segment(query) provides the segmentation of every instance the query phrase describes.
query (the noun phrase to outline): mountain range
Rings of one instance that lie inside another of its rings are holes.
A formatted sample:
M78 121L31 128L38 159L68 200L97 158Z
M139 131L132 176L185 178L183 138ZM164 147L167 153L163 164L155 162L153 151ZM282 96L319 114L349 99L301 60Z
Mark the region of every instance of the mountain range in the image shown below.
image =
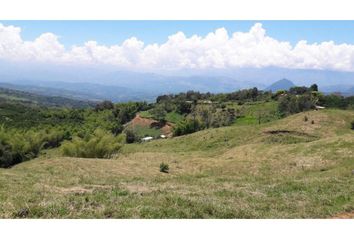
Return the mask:
M69 66L47 65L45 69L41 65L29 64L17 64L6 62L0 62L0 86L13 89L52 96L59 96L84 100L97 101L107 99L115 102L136 101L154 101L157 96L163 94L183 92L190 90L218 93L223 92L230 92L246 88L256 87L263 90L275 90L281 88L288 88L295 85L300 86L309 86L315 83L319 86L319 90L328 93L339 92L345 95L354 95L354 73L333 71L274 68L247 68L227 70L223 69L215 70L188 70L176 72L171 71L158 73L140 72L134 72L126 70L95 66L90 67L84 66ZM284 79L274 86L273 84L277 79ZM290 79L292 84L288 81L283 80Z

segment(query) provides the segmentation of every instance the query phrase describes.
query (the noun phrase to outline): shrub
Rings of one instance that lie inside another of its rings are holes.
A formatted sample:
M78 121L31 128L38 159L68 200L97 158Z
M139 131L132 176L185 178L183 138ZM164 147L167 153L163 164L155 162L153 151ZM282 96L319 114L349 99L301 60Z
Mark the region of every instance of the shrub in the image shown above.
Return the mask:
M0 167L2 167L6 168L11 166L13 161L12 150L11 152L11 147L10 145L4 144L1 141L0 143Z
M65 133L61 131L51 130L33 130L35 129L24 131L25 130L7 129L3 128L5 127L0 127L0 167L10 167L14 165L31 159L37 157L42 149L47 148L55 147L59 146L61 142L66 137Z
M133 142L137 141L137 137L133 131L131 130L126 130L125 134L126 136L126 143L135 143Z
M354 130L354 119L351 123L351 129Z
M122 145L122 138L119 136L115 136L112 134L101 129L96 129L92 135L85 136L84 138L74 137L72 141L67 141L63 143L62 148L62 153L66 156L74 157L93 158L109 158L118 152Z
M178 123L174 128L173 131L173 135L175 136L179 136L192 133L202 129L202 127L199 121L198 120L188 119Z
M311 124L314 124L315 123L313 119L311 122Z
M164 163L161 163L160 166L160 172L167 173L169 172L169 165Z
M308 118L305 114L304 118L304 122L307 122L308 120Z

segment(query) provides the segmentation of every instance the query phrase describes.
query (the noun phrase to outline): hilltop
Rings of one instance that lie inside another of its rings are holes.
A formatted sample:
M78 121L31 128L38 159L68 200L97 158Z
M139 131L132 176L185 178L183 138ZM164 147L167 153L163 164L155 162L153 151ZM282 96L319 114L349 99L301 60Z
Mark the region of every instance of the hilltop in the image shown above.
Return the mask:
M280 80L275 82L265 89L265 90L275 92L281 90L289 90L290 88L295 86L295 84L289 80L287 79L282 79Z
M15 166L9 169L0 169L0 216L6 218L13 217L54 218L328 218L344 212L350 214L354 209L354 180L352 172L354 168L353 154L354 134L350 127L350 122L354 117L354 112L350 110L324 110L299 113L282 119L260 124L238 125L204 130L184 136L144 143L125 144L117 156L112 159L91 159L60 157L55 149L49 150L38 158ZM159 166L161 162L169 164L171 170L168 174L159 172Z

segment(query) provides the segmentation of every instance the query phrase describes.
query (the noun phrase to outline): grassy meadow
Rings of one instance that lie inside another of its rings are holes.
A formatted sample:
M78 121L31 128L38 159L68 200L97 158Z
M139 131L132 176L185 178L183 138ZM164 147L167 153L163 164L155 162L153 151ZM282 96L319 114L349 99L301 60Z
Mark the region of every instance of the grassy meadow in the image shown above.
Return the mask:
M7 218L331 218L343 213L352 213L354 209L354 131L350 129L350 123L354 118L354 110L322 110L303 112L281 119L259 124L255 121L224 127L204 130L188 135L143 143L125 144L117 155L110 159L91 159L63 157L59 149L48 149L37 158L14 166L8 169L0 169L0 218ZM159 166L162 162L169 165L169 173L159 172Z

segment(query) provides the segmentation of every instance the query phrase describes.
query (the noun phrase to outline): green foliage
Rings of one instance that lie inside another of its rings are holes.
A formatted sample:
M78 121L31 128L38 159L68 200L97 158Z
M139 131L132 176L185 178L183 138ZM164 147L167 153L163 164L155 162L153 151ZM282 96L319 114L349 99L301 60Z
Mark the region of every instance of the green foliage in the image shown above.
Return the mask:
M101 129L96 129L92 135L85 136L84 138L74 137L72 141L65 141L62 146L62 151L65 156L75 157L92 158L109 158L113 155L117 153L122 146L124 139L120 136L115 136L112 134Z
M325 107L331 108L350 109L354 109L354 96L346 97L345 97L338 95L333 94L329 95L321 95L319 98L318 104Z
M310 90L313 91L318 91L318 85L316 84L314 84L310 86Z
M96 104L95 109L96 111L109 110L113 109L114 108L114 104L110 101L104 100L106 101L99 102L101 103Z
M134 138L131 139L135 141L133 142L140 142L141 138L149 136L153 137L155 139L159 138L159 137L162 133L160 129L159 128L144 126L137 125L133 127L130 127L127 129L125 131L126 134L133 134L130 136L134 135Z
M309 88L302 86L296 86L289 89L289 91L290 94L298 95L302 95L311 91Z
M125 131L126 139L126 143L133 143L139 140L138 139L138 138L132 130L129 129Z
M128 122L133 119L138 112L147 110L150 108L148 104L145 102L129 102L127 103L122 103L116 104L113 110L113 114L116 119L120 124L124 124Z
M148 111L142 111L138 113L140 114L139 115L144 118L153 118L153 115Z
M156 106L152 109L149 111L155 120L159 121L160 122L166 121L165 120L165 119L167 112L163 107L162 105L158 105Z
M175 136L179 136L192 133L202 129L202 127L199 121L197 120L190 119L186 119L186 120L180 122L174 127L173 131L173 135Z
M8 167L12 165L13 165L14 158L13 157L13 153L10 145L7 144L1 141L0 142L0 167Z
M315 102L316 100L309 94L299 95L295 95L287 94L289 95L282 96L279 100L278 110L282 116L285 116L296 113L309 110L314 108L315 106Z
M166 118L165 116L166 121L174 123L176 123L176 124L184 119L184 117L180 114L176 112L170 112L166 114Z
M27 130L27 131L12 129L7 129L4 127L0 127L0 167L9 167L27 160L37 157L42 149L58 147L64 139L69 139L70 137L67 132L54 129L40 130Z
M160 168L160 172L167 173L169 172L169 165L165 163L161 163L159 167Z

